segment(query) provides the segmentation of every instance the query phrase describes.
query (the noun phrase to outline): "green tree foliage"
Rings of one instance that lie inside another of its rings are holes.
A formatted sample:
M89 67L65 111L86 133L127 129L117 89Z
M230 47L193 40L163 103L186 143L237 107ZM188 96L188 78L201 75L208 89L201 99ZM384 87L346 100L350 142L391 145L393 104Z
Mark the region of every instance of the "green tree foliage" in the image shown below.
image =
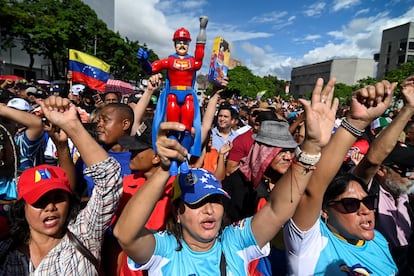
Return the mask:
M375 78L371 77L368 77L357 81L357 85L355 87L356 89L360 88L377 83L378 82Z
M265 80L269 80L274 86L274 92L276 96L280 96L281 98L285 100L289 100L290 96L289 94L286 94L285 89L287 82L284 80L280 80L275 76L269 75L264 77Z
M230 95L245 96L253 98L256 98L258 92L262 91L266 91L266 94L262 97L265 99L277 95L276 87L275 83L277 79L276 77L273 78L269 76L264 78L254 75L247 67L243 66L238 66L228 71L228 76L230 81L226 89L226 95Z
M352 92L355 90L354 87L341 83L336 83L335 85L334 96L338 98L340 103L349 103L351 98Z
M139 43L124 39L117 33L108 30L106 24L98 18L94 10L79 0L34 0L12 1L0 0L0 19L1 23L0 28L2 39L0 46L4 49L21 45L22 49L30 56L29 68L33 67L35 54L51 61L53 78L61 78L68 66L68 49L76 49L94 55L110 64L114 77L129 80L137 80L142 71L141 67L136 61L135 56ZM14 43L16 40L20 44Z
M412 60L408 62L401 65L400 68L391 70L385 77L385 79L391 82L396 82L400 84L408 77L414 74L414 60Z

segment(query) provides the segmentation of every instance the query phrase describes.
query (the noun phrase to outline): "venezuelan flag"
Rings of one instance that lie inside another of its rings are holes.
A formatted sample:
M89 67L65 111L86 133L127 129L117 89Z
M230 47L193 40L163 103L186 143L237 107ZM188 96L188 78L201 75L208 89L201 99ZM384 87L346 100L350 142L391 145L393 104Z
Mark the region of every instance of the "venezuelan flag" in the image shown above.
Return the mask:
M262 90L264 91L259 91L256 96L257 99L260 99L266 94L267 90Z
M95 57L77 50L69 49L69 67L72 72L73 81L83 83L92 89L102 92L104 92L107 80L108 80L109 76L110 65L99 59Z

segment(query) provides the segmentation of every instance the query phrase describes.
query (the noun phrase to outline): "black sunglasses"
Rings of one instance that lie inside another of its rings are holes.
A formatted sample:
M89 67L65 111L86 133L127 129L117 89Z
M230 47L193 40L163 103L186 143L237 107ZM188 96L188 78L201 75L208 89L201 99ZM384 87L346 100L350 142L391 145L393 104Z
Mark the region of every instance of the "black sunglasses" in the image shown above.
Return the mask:
M360 200L356 198L343 198L340 200L332 201L328 202L328 206L336 205L341 204L342 208L339 209L340 212L345 213L353 213L358 211L360 207L361 202L370 210L375 210L378 206L378 202L377 197L373 196L368 196Z

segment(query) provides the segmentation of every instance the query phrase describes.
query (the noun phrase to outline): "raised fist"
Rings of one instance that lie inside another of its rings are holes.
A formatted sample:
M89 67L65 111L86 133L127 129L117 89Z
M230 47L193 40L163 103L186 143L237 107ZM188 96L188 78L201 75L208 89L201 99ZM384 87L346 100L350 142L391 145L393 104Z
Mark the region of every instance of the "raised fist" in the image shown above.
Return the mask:
M200 29L205 29L207 25L208 21L208 17L206 16L200 16Z
M144 48L139 48L137 53L136 58L141 61L147 61L149 57L149 51L147 50L142 49Z

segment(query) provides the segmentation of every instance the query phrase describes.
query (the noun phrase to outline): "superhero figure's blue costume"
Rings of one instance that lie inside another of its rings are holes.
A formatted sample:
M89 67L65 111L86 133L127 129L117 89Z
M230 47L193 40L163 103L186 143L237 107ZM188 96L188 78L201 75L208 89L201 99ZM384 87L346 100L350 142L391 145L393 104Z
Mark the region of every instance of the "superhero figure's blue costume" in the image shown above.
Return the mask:
M170 133L168 137L176 140L187 149L190 154L194 156L201 156L201 117L198 100L194 88L196 73L201 67L204 55L204 51L206 40L206 35L205 31L208 21L208 17L202 16L200 19L200 31L197 38L194 56L188 55L188 48L191 40L190 33L184 28L180 28L175 31L173 37L176 53L169 56L165 59L157 60L152 63L148 61L149 55L147 51L143 49L138 49L137 58L141 61L144 71L150 74L158 73L163 70L167 70L166 86L162 91L158 102L153 120L152 138L155 152L157 152L156 147L156 138L161 122L167 121L172 122L179 122L185 125L185 131ZM180 166L181 175L186 175L189 171L188 162L184 161ZM178 163L172 162L170 170L171 175L178 175ZM195 136L191 135L193 127L195 130Z
M170 138L176 139L178 141L188 150L191 155L197 156L201 156L201 115L198 101L196 93L194 89L194 84L195 76L194 76L191 90L186 89L182 90L171 90L169 77L167 74L166 84L165 88L161 91L155 112L153 120L152 136L154 151L157 151L155 143L160 124L165 121L166 116L167 104L167 99L168 95L173 94L177 96L177 101L179 105L182 105L186 96L190 94L192 95L194 102L194 113L193 126L195 130L195 134L194 141L190 134L187 135L183 133L176 133L171 135ZM174 163L170 171L171 175L176 175L178 173L174 167ZM178 54L174 54L169 56L178 58ZM191 58L193 57L187 54L186 58Z

